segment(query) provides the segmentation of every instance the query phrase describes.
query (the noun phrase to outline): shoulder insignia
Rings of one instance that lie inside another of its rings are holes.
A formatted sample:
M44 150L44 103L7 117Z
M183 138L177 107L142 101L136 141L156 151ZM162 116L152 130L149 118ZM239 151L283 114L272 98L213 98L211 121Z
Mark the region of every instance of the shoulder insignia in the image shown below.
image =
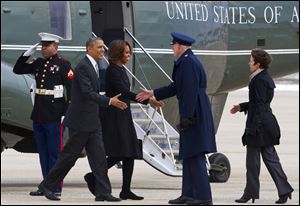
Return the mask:
M74 74L72 70L72 68L70 68L67 74L67 78L70 79L72 79Z
M185 55L184 56L184 57L188 57L188 54L187 54Z

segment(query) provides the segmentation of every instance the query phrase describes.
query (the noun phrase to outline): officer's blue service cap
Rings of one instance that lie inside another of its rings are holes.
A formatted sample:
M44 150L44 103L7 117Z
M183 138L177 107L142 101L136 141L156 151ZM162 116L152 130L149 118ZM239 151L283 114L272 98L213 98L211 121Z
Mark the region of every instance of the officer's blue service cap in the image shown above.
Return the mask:
M59 43L59 40L62 40L63 38L57 35L49 33L48 33L43 32L39 33L40 38L41 36L41 40L42 44L44 41L45 43L50 42L54 42Z
M187 46L191 46L195 41L196 40L191 37L184 34L183 34L176 32L172 32L171 35L173 38L172 42L170 43L173 44L177 43L179 44Z

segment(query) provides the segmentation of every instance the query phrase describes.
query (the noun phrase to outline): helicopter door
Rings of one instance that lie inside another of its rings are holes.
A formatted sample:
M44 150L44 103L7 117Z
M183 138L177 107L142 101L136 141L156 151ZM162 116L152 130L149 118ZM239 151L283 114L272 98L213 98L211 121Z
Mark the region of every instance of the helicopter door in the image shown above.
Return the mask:
M111 41L118 39L127 40L132 46L132 40L126 36L125 37L124 27L132 28L131 12L132 8L130 2L115 1L90 1L91 12L92 26L92 32L97 36L102 38L106 46L108 47ZM100 89L102 93L105 89L105 71L108 65L108 62L104 60L100 60L98 64L100 69ZM130 71L132 69L132 61L131 59L127 65Z
M103 39L105 44L108 46L111 41L115 39L124 39L124 34L123 30L124 26L123 16L122 3L121 1L91 1L90 3L91 9L92 25L92 29L95 34Z

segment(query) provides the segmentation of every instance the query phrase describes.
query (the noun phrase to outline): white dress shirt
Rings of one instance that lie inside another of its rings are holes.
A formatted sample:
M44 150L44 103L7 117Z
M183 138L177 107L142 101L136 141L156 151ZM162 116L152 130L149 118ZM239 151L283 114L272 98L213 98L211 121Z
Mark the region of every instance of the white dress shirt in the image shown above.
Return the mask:
M88 54L86 54L86 55L92 64L95 70L97 75L98 75L98 79L99 77L99 71L98 64L95 59ZM110 98L109 103L110 106L111 104L112 98Z
M97 75L98 75L98 79L99 77L99 71L98 64L93 57L92 57L88 54L86 54L86 55L92 64L95 70Z

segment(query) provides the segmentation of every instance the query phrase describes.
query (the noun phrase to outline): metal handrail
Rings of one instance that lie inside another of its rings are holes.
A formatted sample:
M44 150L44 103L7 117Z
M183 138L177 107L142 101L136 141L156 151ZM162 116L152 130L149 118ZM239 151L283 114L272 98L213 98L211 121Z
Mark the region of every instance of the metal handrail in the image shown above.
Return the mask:
M162 130L156 123L153 119L154 118L151 118L149 114L145 111L140 103L137 104L141 107L142 112L143 111L150 121L151 122L156 126L161 133L166 135L167 134L163 131ZM147 137L149 134L147 131L146 133ZM151 116L154 116L154 112L153 115Z
M145 49L140 43L126 27L124 27L124 31L128 33L130 36L139 46L144 52L152 61L161 71L173 84L173 81L168 75L161 67L152 57Z
M152 121L149 122L146 132L147 130L146 134L149 135L150 131L150 128ZM151 118L154 119L154 116L157 111L157 107L156 106L155 110L154 110Z
M144 52L152 61L160 70L173 84L173 81L168 75L161 67L153 58L145 49L141 44L134 36L126 27L124 27L124 31L128 33L131 38L135 41ZM173 153L171 146L170 141L168 137L168 133L166 125L165 120L162 109L160 106L160 111L163 122L165 132L166 136L170 149L173 161L175 162L174 154ZM155 112L157 111L156 109ZM154 117L154 114L153 115Z
M174 162L175 164L175 158L173 153L171 145L170 140L168 137L168 133L165 121L163 121L163 122L165 133L168 143L170 150L171 151L172 151L171 153L172 159ZM164 115L162 111L163 110L160 110L161 114L163 120L165 120Z
M133 74L132 73L124 64L123 66L126 70L139 84L145 89L147 88L138 80L138 78L135 78L137 77ZM105 56L104 55L104 59L109 65L109 62ZM108 49L108 48L104 43L104 47L107 51ZM92 34L95 36L93 37L97 37L97 36L93 31Z

